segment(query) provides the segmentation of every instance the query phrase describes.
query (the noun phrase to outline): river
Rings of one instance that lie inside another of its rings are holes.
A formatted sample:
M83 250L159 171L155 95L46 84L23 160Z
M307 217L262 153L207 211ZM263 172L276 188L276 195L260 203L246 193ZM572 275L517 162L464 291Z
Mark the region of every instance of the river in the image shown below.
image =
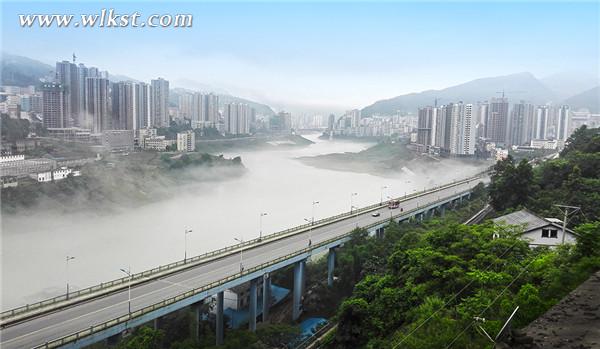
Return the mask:
M178 191L175 197L139 207L126 209L111 215L99 215L91 212L56 216L49 216L43 213L28 216L6 215L2 217L1 278L2 306L4 310L64 293L68 281L72 290L81 288L123 276L121 268L130 268L134 273L183 258L186 244L185 229L193 230L187 236L187 256L192 256L236 243L235 238L251 239L259 236L260 227L260 212L267 213L262 219L262 232L266 234L301 224L312 215L312 201L320 202L314 207L315 220L350 210L352 191L359 194L352 197L353 204L360 207L380 201L383 187L383 197L399 196L478 171L476 166L463 166L453 171L433 175L407 172L384 177L363 173L333 171L309 166L294 158L341 152L358 152L373 144L347 141L326 141L318 139L317 135L307 135L315 144L304 147L286 147L275 150L233 152L224 155L228 157L240 155L248 171L238 178L199 184ZM66 256L74 256L67 269Z

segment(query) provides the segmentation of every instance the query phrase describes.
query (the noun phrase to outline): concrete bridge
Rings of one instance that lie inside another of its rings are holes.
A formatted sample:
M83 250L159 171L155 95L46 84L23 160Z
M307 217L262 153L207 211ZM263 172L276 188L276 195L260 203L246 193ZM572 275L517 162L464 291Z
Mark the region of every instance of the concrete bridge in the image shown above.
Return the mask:
M202 301L216 295L216 345L223 344L223 291L250 281L249 330L255 330L257 318L257 286L262 278L263 295L262 310L262 321L268 320L269 306L270 274L293 264L294 271L293 302L293 318L298 320L302 311L301 303L304 290L306 260L315 253L328 252L328 284L332 285L336 249L350 239L352 231L358 226L377 236L383 234L390 219L400 222L411 219L420 220L436 213L443 215L446 209L451 209L458 202L469 197L473 188L481 181L487 182L487 174L477 176L399 198L401 208L389 209L380 203L270 235L136 274L33 304L6 311L1 314L0 347L5 349L16 348L78 348L92 344L154 320L185 307L196 306L198 318ZM380 216L372 215L376 210Z

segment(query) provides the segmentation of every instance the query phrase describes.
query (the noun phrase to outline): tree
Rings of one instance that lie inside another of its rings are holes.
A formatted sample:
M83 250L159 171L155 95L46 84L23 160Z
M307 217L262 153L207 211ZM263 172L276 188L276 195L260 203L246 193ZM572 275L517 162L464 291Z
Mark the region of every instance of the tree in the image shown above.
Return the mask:
M580 225L574 229L577 235L577 239L576 250L579 255L583 257L587 256L589 257L593 256L600 257L600 221L594 221L596 222L587 223Z
M339 323L335 341L339 348L357 348L364 344L369 337L369 332L370 328L369 319L368 305L367 301L361 298L352 298L343 302L340 308L338 316Z
M162 341L164 337L164 332L161 330L156 330L146 326L137 329L134 334L119 344L118 347L120 349L160 349Z

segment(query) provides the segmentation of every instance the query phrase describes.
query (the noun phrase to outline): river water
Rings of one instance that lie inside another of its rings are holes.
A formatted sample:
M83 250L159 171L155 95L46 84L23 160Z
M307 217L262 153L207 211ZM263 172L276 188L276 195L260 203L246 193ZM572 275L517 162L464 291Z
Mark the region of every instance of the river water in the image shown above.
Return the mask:
M65 293L67 279L72 290L86 287L123 276L119 269L131 267L133 273L183 259L186 248L185 229L193 229L187 236L187 257L237 243L234 238L252 239L259 236L260 227L260 212L267 213L262 220L262 232L266 234L302 224L312 216L313 201L319 202L314 208L315 220L350 210L352 191L359 194L352 197L354 206L362 207L380 201L384 185L383 196L399 196L476 172L484 166L462 166L442 173L403 172L384 177L361 173L336 171L316 168L304 164L296 157L345 152L357 152L367 148L373 144L344 141L326 141L318 139L316 135L307 135L315 144L300 148L284 147L276 150L232 152L224 156L229 157L240 155L248 171L238 178L195 185L187 190L178 190L176 197L109 215L90 213L49 216L42 213L28 216L2 216L1 276L2 306L4 310ZM65 260L67 255L76 257L67 266Z

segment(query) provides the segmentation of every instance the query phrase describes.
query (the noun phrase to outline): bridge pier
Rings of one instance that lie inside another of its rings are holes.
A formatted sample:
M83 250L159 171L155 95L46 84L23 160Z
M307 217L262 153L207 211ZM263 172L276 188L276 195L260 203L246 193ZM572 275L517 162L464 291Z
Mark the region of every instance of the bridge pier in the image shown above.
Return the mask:
M262 297L263 295L262 310L262 322L264 323L268 322L269 311L270 307L271 299L271 280L270 275L267 273L263 275L263 292Z
M159 328L159 318L155 318L153 321L153 328L154 330L158 330Z
M336 253L335 248L330 248L328 253L327 262L328 271L327 276L327 281L328 287L332 287L333 285L334 276L335 258Z
M294 274L293 295L293 299L292 320L296 320L300 317L302 310L302 300L304 288L305 260L294 263Z
M256 331L257 304L257 280L256 278L250 281L249 300L249 329L252 333Z
M204 304L203 301L200 301L192 305L191 307L193 314L193 335L196 340L199 340L200 336L200 324L202 308L203 304Z
M217 298L216 321L216 345L221 346L224 341L224 318L223 314L224 308L223 310L224 304L224 294L222 290L221 292L217 293Z

